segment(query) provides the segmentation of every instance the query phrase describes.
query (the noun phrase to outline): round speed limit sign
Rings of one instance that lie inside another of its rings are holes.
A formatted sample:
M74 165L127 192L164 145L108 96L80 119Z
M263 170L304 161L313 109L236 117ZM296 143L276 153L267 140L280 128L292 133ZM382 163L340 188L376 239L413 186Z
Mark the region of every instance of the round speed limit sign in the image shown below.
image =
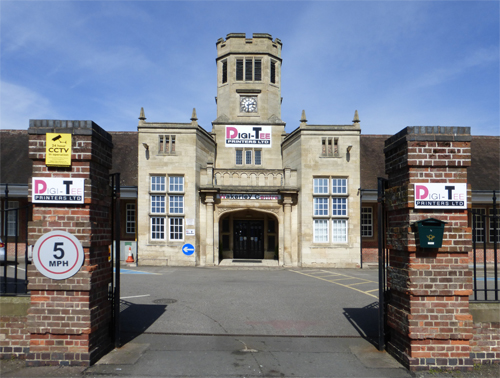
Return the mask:
M79 240L73 235L64 231L52 231L45 234L38 239L33 250L33 260L36 267L40 273L49 278L57 280L67 279L77 273L82 265L84 260L84 254L82 246Z

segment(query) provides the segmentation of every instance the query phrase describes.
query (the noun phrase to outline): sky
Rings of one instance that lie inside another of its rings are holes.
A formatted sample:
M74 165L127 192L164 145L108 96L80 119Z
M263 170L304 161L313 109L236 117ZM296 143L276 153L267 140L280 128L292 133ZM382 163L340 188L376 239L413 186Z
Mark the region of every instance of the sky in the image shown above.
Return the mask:
M148 122L190 122L193 108L197 111L198 123L208 131L216 117L216 41L230 33L268 33L282 41L282 118L289 133L298 127L303 109L310 124L350 124L358 109L362 134L393 134L408 126L470 126L472 135L500 135L499 60L499 1L206 1L42 1L0 0L0 129L28 129L30 119L92 120L108 131L136 131L140 110L143 106Z

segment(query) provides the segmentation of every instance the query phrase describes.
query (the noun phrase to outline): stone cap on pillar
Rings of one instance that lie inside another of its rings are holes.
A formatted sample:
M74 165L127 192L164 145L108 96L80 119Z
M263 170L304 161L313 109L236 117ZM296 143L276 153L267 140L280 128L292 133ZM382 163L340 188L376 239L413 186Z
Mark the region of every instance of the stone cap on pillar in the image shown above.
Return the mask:
M410 126L405 128L385 141L384 153L400 145L409 141L430 141L447 142L445 141L454 142L454 141L461 142L469 142L473 139L470 133L471 127L438 126Z
M50 120L30 119L29 122L28 134L33 135L39 135L49 133L68 133L74 135L95 135L112 145L112 138L110 134L94 122L90 120Z

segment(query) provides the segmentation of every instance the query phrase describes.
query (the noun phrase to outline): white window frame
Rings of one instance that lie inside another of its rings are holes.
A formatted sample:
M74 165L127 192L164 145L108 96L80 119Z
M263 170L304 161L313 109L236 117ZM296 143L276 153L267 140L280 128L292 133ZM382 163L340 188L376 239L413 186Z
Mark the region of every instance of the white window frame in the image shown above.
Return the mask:
M257 149L255 150L254 151L254 164L257 165L262 165L262 151L261 149Z
M125 232L128 234L135 234L136 232L136 204L134 203L127 203L126 206L126 223Z
M150 191L153 192L166 192L166 176L164 175L151 175L150 178ZM158 181L160 182L155 182Z
M160 240L161 241L166 240L166 217L158 217L154 216L156 217L150 217L150 236L151 240L156 241ZM162 227L162 229L155 229L155 227ZM158 221L160 223L155 224L153 223L157 223L154 221Z
M18 221L16 224L16 213L19 214L19 210L14 211L8 211L6 214L6 230L4 230L5 234L9 237L14 237L19 235L19 215L18 217ZM6 209L19 209L19 201L8 201L3 203L7 205Z
M314 243L328 243L329 241L329 220L326 218L320 219L322 218L318 218L313 220L313 239ZM319 224L324 225L322 228L318 228ZM321 233L317 232L321 230Z
M348 178L336 177L313 177L313 207L312 211L313 221L313 243L348 244L349 237L348 233L349 209L349 201ZM317 228L319 224L323 224L325 219L328 225L327 230L329 241L325 243L323 235L318 234ZM324 211L325 197L327 200L328 208L327 212Z
M476 235L475 242L478 243L483 243L486 239L485 217L486 213L486 209L484 208L477 208L473 210L477 213L481 213L480 214L473 214L472 217L472 222L474 222L475 230L476 232L475 237Z
M367 207L362 207L361 220L361 236L366 238L373 237L373 207Z
M170 241L183 241L184 239L184 218L182 217L169 217L168 220L168 236ZM172 233L171 228L173 227L180 227L180 230L174 231ZM176 221L180 221L180 224L174 224L172 223ZM176 237L172 238L172 235L176 235L180 237Z
M150 213L155 215L160 214L166 214L166 195L162 194L151 194L150 197Z
M348 221L349 220L340 218L341 219L332 219L332 243L347 243L348 241ZM335 232L339 230L343 231L345 231L341 233ZM343 225L343 227L338 227L335 225Z
M489 233L488 238L490 244L494 243L495 234L494 236L495 231L493 228L493 210L491 207L488 211L489 216L488 219L488 235ZM496 222L497 230L497 243L500 242L500 218L497 218L500 214L500 209L497 209L496 212L497 217Z
M169 195L169 206L168 213L170 214L174 214L178 215L180 214L184 214L184 195Z
M245 151L245 165L251 165L252 163L252 150L248 149L246 150Z
M184 176L178 175L169 175L168 177L169 187L168 185L169 190L167 191L171 192L182 193L184 192Z
M235 164L238 165L243 165L243 150L241 149L236 149L235 152Z

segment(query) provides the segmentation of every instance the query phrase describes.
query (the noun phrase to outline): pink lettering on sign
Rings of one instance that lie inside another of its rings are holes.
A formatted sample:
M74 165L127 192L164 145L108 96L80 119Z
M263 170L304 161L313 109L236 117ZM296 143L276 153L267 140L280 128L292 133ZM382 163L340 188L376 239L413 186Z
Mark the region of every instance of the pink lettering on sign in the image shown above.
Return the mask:
M233 139L237 137L238 131L236 128L232 127L227 127L226 130L226 138Z
M35 180L35 186L34 191L35 189L35 194L37 194L44 193L47 189L47 185L45 181L41 180Z
M428 198L429 192L428 188L422 185L416 185L415 188L415 195L417 200Z

